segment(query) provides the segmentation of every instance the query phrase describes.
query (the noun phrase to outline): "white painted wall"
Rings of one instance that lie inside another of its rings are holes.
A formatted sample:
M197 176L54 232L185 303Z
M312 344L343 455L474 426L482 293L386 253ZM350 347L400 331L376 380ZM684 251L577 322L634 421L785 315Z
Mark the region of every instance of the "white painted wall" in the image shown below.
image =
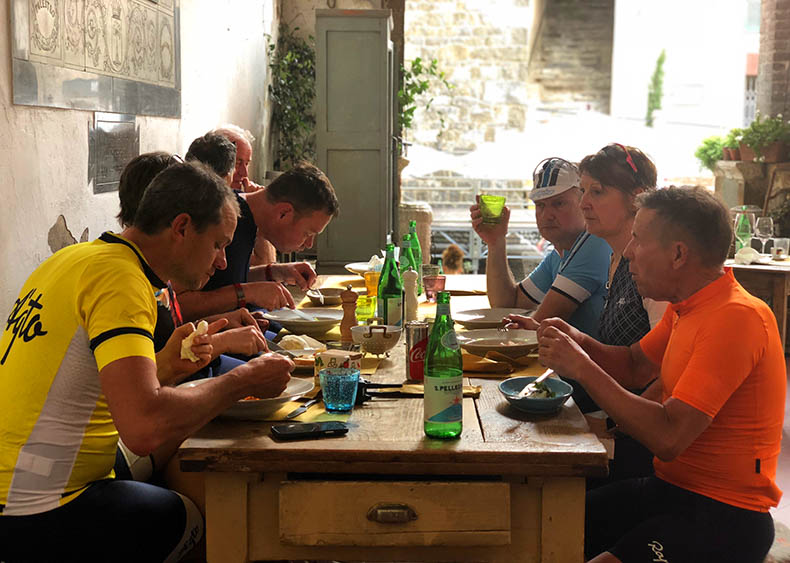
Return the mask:
M65 216L70 231L77 239L85 227L89 227L91 241L105 230L118 230L114 217L118 211L117 192L94 195L87 181L88 149L88 126L93 120L93 112L15 106L12 102L9 1L0 0L0 159L0 318L4 319L27 275L51 254L47 242L47 232L61 213ZM266 104L266 34L270 34L278 18L276 0L181 0L181 43L182 119L173 119L138 116L141 152L161 150L185 152L192 139L221 123L233 122L251 130L257 136L257 153L268 134L269 113ZM266 164L264 156L252 164L259 176Z
M664 0L660 2L646 2L642 0L616 0L615 16L611 106L612 116L645 120L648 85L661 50L666 49L666 61L664 65L664 94L661 118L671 122L729 128L742 126L747 52L757 52L757 34L746 32L746 2L742 0Z

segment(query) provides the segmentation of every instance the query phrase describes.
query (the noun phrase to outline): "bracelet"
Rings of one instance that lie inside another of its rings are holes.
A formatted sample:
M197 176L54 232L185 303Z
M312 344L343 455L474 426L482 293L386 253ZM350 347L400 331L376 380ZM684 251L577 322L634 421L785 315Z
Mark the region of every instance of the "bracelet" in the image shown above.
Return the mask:
M271 269L272 265L272 263L268 263L265 267L264 273L267 281L274 281L272 277Z
M234 283L233 285L235 289L237 298L237 308L243 308L247 303L245 295L242 287L240 283Z

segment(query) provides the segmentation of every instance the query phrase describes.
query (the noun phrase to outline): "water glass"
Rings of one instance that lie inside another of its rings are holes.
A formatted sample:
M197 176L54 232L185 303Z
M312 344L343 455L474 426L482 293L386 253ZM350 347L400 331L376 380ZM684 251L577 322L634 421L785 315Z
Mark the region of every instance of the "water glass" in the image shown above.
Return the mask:
M773 241L773 246L771 252L773 260L786 260L790 251L790 238L774 238Z
M367 291L367 297L376 297L381 271L368 271L364 273L365 284Z
M479 195L479 206L483 219L483 223L494 224L499 223L506 199L504 196L484 195Z
M351 411L354 405L356 397L360 374L359 369L353 368L326 368L319 371L319 379L322 391L324 405L326 410L330 412L346 412Z
M446 276L442 275L423 276L423 287L425 291L426 298L428 302L436 302L437 293L445 290Z
M377 297L375 296L366 296L360 295L357 300L356 309L355 311L357 320L359 322L365 323L369 319L375 316Z

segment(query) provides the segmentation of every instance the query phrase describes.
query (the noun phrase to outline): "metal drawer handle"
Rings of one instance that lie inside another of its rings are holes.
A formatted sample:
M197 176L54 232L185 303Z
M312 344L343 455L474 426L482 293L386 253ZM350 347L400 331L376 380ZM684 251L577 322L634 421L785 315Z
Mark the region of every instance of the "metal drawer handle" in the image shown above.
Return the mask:
M379 523L404 523L418 519L417 513L409 506L405 504L376 504L368 510L367 519Z

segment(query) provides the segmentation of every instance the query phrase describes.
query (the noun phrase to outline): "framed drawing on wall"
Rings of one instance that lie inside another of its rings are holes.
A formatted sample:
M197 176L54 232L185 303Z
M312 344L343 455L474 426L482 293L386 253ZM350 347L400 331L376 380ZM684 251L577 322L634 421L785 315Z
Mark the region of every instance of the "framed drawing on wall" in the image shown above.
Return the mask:
M126 114L180 117L180 21L178 0L11 0L12 60L14 99L15 104L89 110Z

